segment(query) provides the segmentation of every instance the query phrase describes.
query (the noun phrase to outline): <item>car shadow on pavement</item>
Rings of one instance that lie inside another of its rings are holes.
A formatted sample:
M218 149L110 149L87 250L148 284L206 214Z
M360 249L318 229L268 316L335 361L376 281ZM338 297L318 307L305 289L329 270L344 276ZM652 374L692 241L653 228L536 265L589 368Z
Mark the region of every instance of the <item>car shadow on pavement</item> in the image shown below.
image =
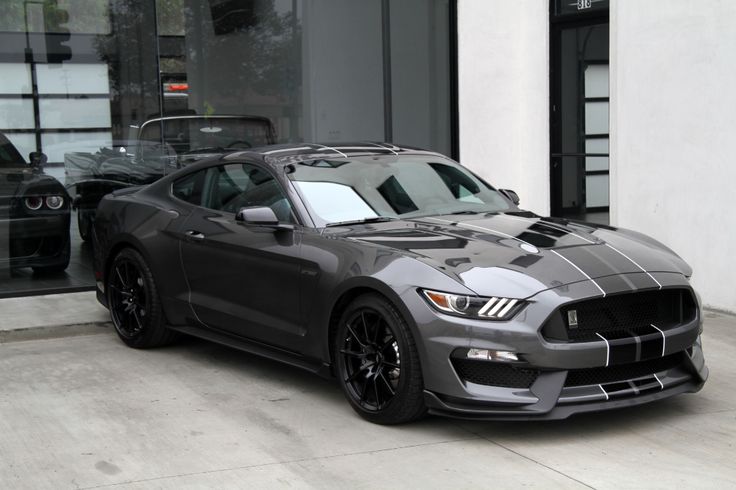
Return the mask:
M594 413L579 414L563 420L543 421L469 421L433 416L426 417L419 425L429 428L441 429L451 427L459 427L471 434L483 437L504 437L522 438L538 442L552 440L560 442L569 439L605 437L620 432L624 428L629 431L644 431L659 428L663 425L675 425L692 414L706 411L705 405L695 394L685 394L641 406L628 407ZM264 385L272 384L275 391L282 389L292 389L316 395L317 400L324 400L325 405L344 404L345 410L350 412L350 407L342 394L336 381L326 379L292 366L196 338L185 336L174 345L157 351L165 355L195 364L199 364L229 375L246 383L255 380ZM362 421L356 413L355 418L356 423L370 423Z

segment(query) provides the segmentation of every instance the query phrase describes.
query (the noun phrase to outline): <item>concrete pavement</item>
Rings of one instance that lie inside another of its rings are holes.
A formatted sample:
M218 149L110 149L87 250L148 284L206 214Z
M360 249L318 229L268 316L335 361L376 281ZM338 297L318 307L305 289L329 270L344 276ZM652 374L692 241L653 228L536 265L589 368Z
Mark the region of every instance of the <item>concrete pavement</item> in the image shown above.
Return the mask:
M95 327L96 335L0 343L0 488L288 488L412 488L417 487L498 488L519 487L544 488L736 488L736 364L732 361L736 346L736 317L707 311L704 345L712 376L700 394L681 396L643 407L574 417L564 421L504 423L461 422L433 417L408 426L382 427L364 422L353 413L336 385L290 367L191 338L166 349L139 351L124 347L109 327Z

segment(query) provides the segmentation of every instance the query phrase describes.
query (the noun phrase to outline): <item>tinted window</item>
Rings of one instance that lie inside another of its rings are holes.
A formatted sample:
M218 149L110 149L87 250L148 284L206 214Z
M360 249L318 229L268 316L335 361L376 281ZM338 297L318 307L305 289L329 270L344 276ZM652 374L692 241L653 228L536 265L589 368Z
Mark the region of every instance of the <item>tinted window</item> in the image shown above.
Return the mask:
M188 175L174 182L172 189L172 193L177 198L195 205L201 205L202 201L202 192L206 171L202 170Z
M256 166L245 164L230 164L209 169L206 181L206 190L203 202L204 206L213 209L233 213L244 207L266 206L272 209L281 222L294 222L289 202L278 183L270 173Z

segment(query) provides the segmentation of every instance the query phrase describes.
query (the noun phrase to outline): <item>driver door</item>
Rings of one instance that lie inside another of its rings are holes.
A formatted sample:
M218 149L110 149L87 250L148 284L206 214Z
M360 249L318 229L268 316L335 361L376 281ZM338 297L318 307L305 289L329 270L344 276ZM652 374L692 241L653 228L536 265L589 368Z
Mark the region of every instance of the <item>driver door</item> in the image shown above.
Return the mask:
M234 217L240 208L250 206L270 206L282 223L296 223L291 207L278 181L265 168L252 164L234 163L210 168L206 172L202 193L202 206L195 209L182 227L183 240L181 250L182 263L190 288L190 304L198 321L213 329L295 351L301 350L304 331L301 322L299 295L300 250L301 234L298 225L292 230L245 224Z

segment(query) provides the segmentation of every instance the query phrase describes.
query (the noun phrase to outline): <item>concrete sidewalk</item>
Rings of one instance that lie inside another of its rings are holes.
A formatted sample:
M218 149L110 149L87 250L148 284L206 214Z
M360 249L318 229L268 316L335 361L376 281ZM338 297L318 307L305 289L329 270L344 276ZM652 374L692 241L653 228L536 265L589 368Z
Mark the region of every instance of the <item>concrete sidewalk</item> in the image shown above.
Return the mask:
M110 320L109 312L97 302L95 292L72 293L0 299L0 342L58 337L93 333L99 330L101 326L106 326Z
M353 413L336 385L297 369L203 341L186 338L172 347L142 351L124 347L111 328L96 330L102 334L0 344L0 488L26 489L103 488L108 487L138 489L159 488L512 488L736 488L736 364L732 361L736 346L736 317L707 312L703 346L712 375L701 393L682 395L649 405L549 422L464 422L434 417L407 426L385 427L367 423Z

